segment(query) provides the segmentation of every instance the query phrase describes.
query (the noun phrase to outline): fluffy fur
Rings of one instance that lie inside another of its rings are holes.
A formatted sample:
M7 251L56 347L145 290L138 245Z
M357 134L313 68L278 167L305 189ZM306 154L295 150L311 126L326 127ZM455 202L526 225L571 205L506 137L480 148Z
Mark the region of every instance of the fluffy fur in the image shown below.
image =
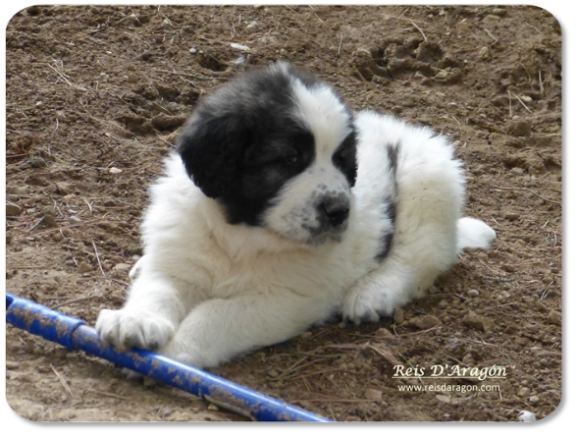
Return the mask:
M375 321L422 294L440 273L451 267L463 247L489 247L496 234L480 220L460 217L465 191L463 169L447 139L424 127L414 127L394 118L367 111L354 115L328 85L286 64L278 63L266 69L248 73L229 83L199 105L180 138L176 151L165 161L165 174L151 188L151 201L142 226L144 253L131 272L132 283L123 309L102 311L96 324L101 337L119 349L136 346L153 350L198 367L212 367L252 350L286 340L337 313L354 322Z

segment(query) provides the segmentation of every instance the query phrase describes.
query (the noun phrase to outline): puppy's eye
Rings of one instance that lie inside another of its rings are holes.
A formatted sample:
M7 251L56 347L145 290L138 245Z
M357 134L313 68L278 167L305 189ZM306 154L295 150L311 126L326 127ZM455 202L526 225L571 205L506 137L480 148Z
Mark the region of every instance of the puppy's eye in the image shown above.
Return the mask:
M285 163L290 164L294 164L298 162L299 160L299 156L296 154L292 154L287 156L284 158Z

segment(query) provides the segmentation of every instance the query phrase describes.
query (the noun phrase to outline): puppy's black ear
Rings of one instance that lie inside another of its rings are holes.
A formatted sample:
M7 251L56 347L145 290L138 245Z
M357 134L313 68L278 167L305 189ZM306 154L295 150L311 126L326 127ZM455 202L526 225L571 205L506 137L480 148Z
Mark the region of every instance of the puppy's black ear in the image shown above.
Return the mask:
M244 124L242 118L229 114L216 115L209 113L201 108L190 120L177 142L177 151L181 156L188 174L205 195L212 198L219 198L228 196L237 184L239 164L246 145L250 140L250 132Z

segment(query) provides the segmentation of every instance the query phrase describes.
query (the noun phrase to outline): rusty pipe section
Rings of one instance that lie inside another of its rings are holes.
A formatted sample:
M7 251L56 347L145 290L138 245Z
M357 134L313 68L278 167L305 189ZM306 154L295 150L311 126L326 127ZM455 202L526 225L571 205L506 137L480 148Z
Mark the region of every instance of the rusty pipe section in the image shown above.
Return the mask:
M288 421L331 422L327 419L317 416L310 412L256 392L227 380L173 360L160 354L135 348L125 352L119 352L103 342L94 328L86 325L84 321L61 313L40 304L6 293L6 321L18 328L64 346L72 350L80 350L107 360L202 398L221 407L258 421Z

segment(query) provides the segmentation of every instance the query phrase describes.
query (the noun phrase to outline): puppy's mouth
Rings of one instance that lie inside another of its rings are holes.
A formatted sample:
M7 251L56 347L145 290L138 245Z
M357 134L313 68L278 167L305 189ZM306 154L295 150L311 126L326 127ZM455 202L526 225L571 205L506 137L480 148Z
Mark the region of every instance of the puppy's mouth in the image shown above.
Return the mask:
M336 242L341 242L344 234L348 227L348 220L346 220L337 226L333 226L326 224L316 227L312 227L305 225L301 226L308 232L309 236L305 242L305 243L312 246L316 246L321 245L329 241Z

